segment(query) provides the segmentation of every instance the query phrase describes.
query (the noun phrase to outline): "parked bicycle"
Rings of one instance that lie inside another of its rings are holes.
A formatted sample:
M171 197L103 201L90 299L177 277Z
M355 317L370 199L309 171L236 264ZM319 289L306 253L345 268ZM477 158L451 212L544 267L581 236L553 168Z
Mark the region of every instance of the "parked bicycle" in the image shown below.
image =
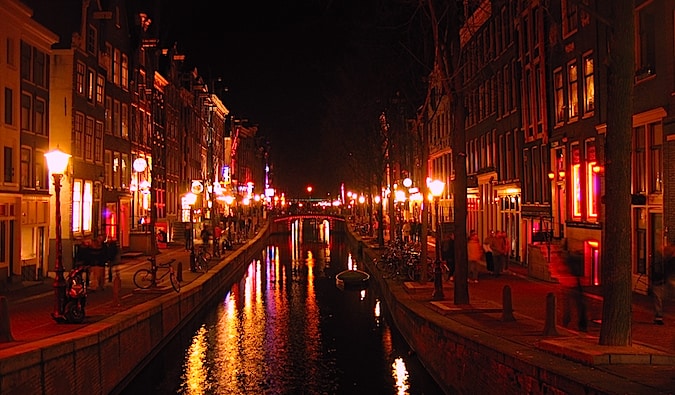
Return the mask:
M207 272L209 268L209 264L212 257L212 254L208 250L208 245L201 245L195 257L195 265L194 270L197 272L203 272L203 273Z
M181 286L174 269L172 265L175 259L170 259L168 262L157 264L154 256L147 259L151 264L151 269L143 268L140 269L134 274L133 279L134 284L139 288L144 289L148 289L159 284L168 276L172 287L176 293L180 291ZM157 276L160 269L166 269L161 276Z

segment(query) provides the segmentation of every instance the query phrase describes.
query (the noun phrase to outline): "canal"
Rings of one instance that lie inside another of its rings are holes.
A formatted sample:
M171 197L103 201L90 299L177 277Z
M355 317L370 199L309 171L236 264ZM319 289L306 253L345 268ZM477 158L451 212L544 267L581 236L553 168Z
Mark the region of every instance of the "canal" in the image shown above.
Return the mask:
M391 323L387 309L374 282L364 289L341 289L336 286L335 275L346 269L365 269L348 248L342 233L331 233L327 223L308 225L296 221L289 234L272 236L266 246L250 264L242 278L172 339L130 383L123 394L442 394L441 390L419 362Z

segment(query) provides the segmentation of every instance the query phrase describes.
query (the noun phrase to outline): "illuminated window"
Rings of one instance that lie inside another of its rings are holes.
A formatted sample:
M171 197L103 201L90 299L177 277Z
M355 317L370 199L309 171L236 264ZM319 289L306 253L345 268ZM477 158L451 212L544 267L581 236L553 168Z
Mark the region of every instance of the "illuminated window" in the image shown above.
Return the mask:
M568 95L569 117L571 119L577 118L579 113L578 92L578 69L576 63L572 63L568 65Z
M565 118L565 105L564 98L563 79L563 75L562 68L558 70L554 71L554 76L555 104L555 120L556 124L563 123Z
M86 181L84 185L84 189L82 211L82 231L92 231L92 218L93 202L93 198L92 181Z
M80 95L84 95L85 91L85 71L86 69L84 64L78 62L76 68L76 92Z
M589 55L584 58L583 64L584 86L584 113L590 113L594 111L594 69L593 58Z
M662 157L662 142L663 138L662 125L661 123L652 123L647 126L649 135L649 142L650 146L649 155L649 184L651 193L660 193L662 190L662 176L663 172Z
M587 171L586 173L588 182L587 185L587 195L588 207L587 212L589 219L598 218L597 202L597 198L599 195L599 185L598 174L594 171L594 167L597 163L594 161L587 163Z
M80 232L82 228L81 226L82 210L82 180L75 180L73 183L73 190L72 207L73 211L72 218L72 232Z
M581 217L582 191L581 189L580 170L580 164L573 164L572 167L572 175L573 197L573 213L574 217L579 218Z

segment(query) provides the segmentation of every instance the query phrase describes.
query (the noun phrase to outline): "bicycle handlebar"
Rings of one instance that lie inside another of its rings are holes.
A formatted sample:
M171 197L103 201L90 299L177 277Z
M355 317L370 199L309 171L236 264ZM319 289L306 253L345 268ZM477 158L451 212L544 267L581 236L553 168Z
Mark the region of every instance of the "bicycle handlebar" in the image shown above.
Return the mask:
M152 257L150 257L146 259L153 264L154 262L157 267L169 267L172 263L176 261L176 258L173 258L164 263L161 263L157 264L156 262L156 258Z

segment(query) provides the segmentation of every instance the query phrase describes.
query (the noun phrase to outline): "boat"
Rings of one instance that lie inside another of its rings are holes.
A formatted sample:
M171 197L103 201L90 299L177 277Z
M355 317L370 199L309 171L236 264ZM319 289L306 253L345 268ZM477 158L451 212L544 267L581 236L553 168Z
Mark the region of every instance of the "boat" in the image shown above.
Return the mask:
M341 272L336 275L336 285L341 289L361 289L367 287L370 276L369 274L363 271L359 270L348 269Z

